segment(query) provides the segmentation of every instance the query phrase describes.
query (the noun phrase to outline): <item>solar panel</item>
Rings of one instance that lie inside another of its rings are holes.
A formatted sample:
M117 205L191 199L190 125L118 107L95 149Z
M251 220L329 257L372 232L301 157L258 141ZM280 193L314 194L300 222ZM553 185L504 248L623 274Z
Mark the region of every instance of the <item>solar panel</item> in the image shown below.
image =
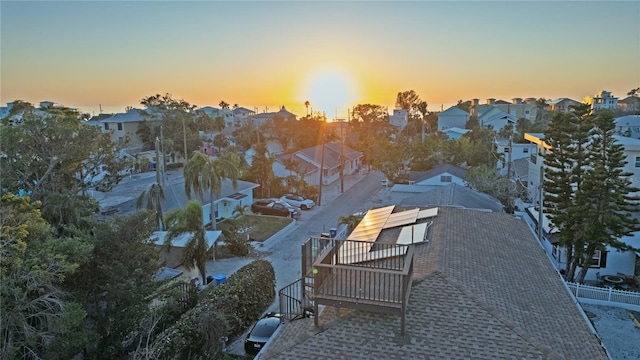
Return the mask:
M421 223L408 226L402 228L397 240L396 244L405 245L422 242L426 239L426 234L428 223Z
M420 210L418 208L414 209L391 214L389 216L382 229L386 229L404 225L415 223Z
M422 219L432 217L434 217L438 215L438 208L436 207L434 208L423 210L420 211L417 217L417 219Z

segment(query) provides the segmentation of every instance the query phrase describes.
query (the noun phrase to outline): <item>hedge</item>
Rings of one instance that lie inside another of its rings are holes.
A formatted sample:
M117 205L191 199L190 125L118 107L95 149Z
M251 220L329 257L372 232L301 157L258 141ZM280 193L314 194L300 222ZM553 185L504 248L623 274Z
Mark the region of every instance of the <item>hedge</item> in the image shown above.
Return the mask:
M223 314L227 320L229 327L229 339L239 336L265 312L275 299L275 272L270 262L263 260L256 260L241 268L221 285L209 292L206 296L216 310Z

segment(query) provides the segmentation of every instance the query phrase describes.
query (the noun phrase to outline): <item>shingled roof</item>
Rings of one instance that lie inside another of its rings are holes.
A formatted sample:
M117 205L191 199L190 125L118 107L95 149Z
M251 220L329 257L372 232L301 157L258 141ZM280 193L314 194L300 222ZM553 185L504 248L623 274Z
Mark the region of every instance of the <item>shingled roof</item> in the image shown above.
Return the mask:
M430 231L428 244L417 245L414 261L414 279L407 312L405 337L400 335L400 317L371 312L325 307L319 316L319 327L313 326L313 318L287 322L263 353L261 359L369 359L373 358L392 359L609 359L594 331L548 260L525 222L510 214L486 212L464 209L441 207Z

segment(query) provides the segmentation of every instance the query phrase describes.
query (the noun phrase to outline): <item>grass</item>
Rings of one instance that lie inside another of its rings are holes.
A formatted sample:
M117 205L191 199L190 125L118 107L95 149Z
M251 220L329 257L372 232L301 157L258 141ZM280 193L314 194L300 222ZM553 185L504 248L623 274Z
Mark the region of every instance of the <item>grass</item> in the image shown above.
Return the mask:
M268 239L293 221L292 219L283 217L251 215L245 215L238 220L241 224L245 224L250 227L251 227L250 238L254 241L262 242ZM224 221L217 225L219 230L224 230L228 229L229 224Z

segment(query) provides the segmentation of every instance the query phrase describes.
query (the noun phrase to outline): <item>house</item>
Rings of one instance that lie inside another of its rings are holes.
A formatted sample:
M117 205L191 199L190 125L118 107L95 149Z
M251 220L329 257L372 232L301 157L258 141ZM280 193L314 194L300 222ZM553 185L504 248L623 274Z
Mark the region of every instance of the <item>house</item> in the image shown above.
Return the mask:
M159 251L160 259L163 264L164 268L158 275L163 278L172 273L176 280L188 282L200 276L198 269L186 267L183 263L182 259L184 249L192 234L186 233L182 234L171 241L171 245L168 249L165 245L165 241L168 231L157 231L152 234L151 238L154 244ZM212 231L206 231L205 237L207 242L207 248L211 253L212 258L213 253L212 249L222 233L219 229Z
M609 359L594 329L557 272L549 262L526 223L518 217L508 214L447 207L440 208L394 209L391 214L380 214L388 209L375 209L376 218L363 219L361 223L369 223L373 235L367 238L369 243L376 244L358 264L353 264L354 258L341 256L344 248L360 246L350 240L310 239L303 247L303 251L313 245L326 245L318 248L325 251L303 253L303 270L313 282L313 306L317 308L317 317L286 321L258 356L262 359L371 359ZM419 232L418 241L412 245L413 231ZM290 288L281 289L281 301ZM280 311L288 319L288 308L284 307ZM392 257L383 257L385 248ZM382 299L397 300L385 303Z
M513 162L522 159L528 159L531 151L535 151L535 147L530 143L516 143L507 139L500 139L496 138L494 141L494 145L496 152L501 159L497 163L497 168L504 174L506 174L509 161Z
M465 129L467 121L469 120L469 113L455 106L453 106L438 114L438 131L444 131L448 129L455 128Z
M408 122L408 114L406 110L404 109L393 109L393 114L389 116L389 124L393 126L398 129L399 132L403 131L406 126L407 126Z
M597 273L606 274L614 274L618 273L627 274L635 274L636 264L640 263L640 253L632 251L619 251L614 248L607 246L605 251L596 250L593 256L591 265L585 277L587 281L597 281ZM528 207L522 215L529 224L532 231L537 233L542 230L542 237L540 241L552 264L556 269L561 270L565 269L567 265L566 260L566 249L559 244L559 237L560 233L558 229L554 227L551 219L546 214L542 213L542 228L539 228L540 215L536 207ZM640 232L636 232L631 236L625 236L619 240L635 248L640 248Z
M636 139L640 138L640 115L627 115L625 116L619 117L614 120L616 125L615 131L619 134L627 137L636 138Z
M458 140L459 139L465 134L471 131L472 130L455 127L451 127L453 128L448 128L441 131L450 139Z
M611 92L603 90L592 97L586 97L582 102L591 106L591 110L592 112L603 109L616 110L618 107L618 97L613 96Z
M532 152L529 158L528 177L528 197L533 204L539 204L541 197L544 205L544 195L540 186L540 176L544 163L544 155L553 150L544 140L544 134L538 133L526 133L524 138L536 146L535 152ZM596 272L604 273L612 271L633 274L635 269L636 255L633 251L621 252L608 247L605 253L598 252L594 258L594 263L587 272L584 280L597 280ZM622 171L632 173L632 185L640 184L640 140L614 134L616 141L624 147L625 165ZM554 263L559 269L564 267L565 251L557 246L557 239L552 235L556 233L552 229L551 221L545 217L543 212L542 224L544 229L540 241ZM527 209L528 219L534 228L538 228L540 214L533 208ZM640 246L640 232L636 232L632 236L619 239L631 245ZM607 256L616 258L607 262ZM639 195L638 191L629 195Z
M403 185L397 184L392 187L390 194L391 203L398 204L403 207L420 206L451 206L472 209L479 209L496 212L504 212L504 206L496 199L486 194L474 190L454 182L444 186L424 185Z
M278 112L265 112L249 116L248 119L253 121L255 126L259 127L268 122L273 120L275 117L279 117L286 121L297 121L297 115L293 114L287 110L283 104Z
M435 167L429 171L417 172L413 171L409 173L408 181L410 185L429 185L444 186L453 183L464 186L466 186L464 179L466 175L466 170L457 166L449 164L444 164Z
M229 127L230 128L234 126L235 119L233 111L229 109L221 109L210 106L206 106L198 109L198 110L204 113L214 120L219 117L223 118L225 123L225 127Z
M487 107L496 107L508 114L513 118L517 119L524 118L530 120L536 120L539 110L536 103L536 98L513 98L510 103L506 101L498 100L491 98L487 99L485 104L480 104L478 99L472 99L470 102L470 115L478 117L482 110Z
M506 112L497 106L493 105L488 106L484 107L479 111L477 116L479 125L486 128L491 127L495 132L499 132L503 127L510 123L515 125L517 122L517 117L514 115Z
M251 116L255 115L256 113L255 111L242 107L238 107L234 109L233 108L234 123L236 127L238 127L247 122Z
M581 103L577 101L567 98L558 98L552 100L547 103L547 110L549 111L566 112L570 112L572 107L581 105Z
M640 112L640 97L636 96L629 96L625 98L618 101L618 108L623 111L625 112L632 113L636 113Z
M214 195L213 205L214 209L215 219L219 220L233 217L234 211L238 206L242 207L245 205L250 206L253 202L253 189L259 187L259 184L238 180L236 188L230 179L224 179L221 187L221 191L219 196ZM202 208L203 212L203 220L207 226L211 223L211 210L210 193L205 193L202 201L204 204ZM193 192L191 197L198 197Z
M344 170L343 175L350 175L359 171L362 165L363 157L363 153L352 149L348 146L337 143L327 143L323 144L297 151L291 155L283 154L277 155L273 165L274 174L278 177L284 178L291 175L295 175L291 170L287 169L286 165L288 161L292 161L296 162L298 167L304 174L304 179L309 185L316 186L320 183L320 174L319 169L322 167L324 171L322 177L322 185L328 185L340 179L340 170L341 166L340 161L342 155ZM324 151L324 161L321 160Z
M120 144L124 144L125 140L128 139L127 146L130 152L135 153L142 151L144 144L141 138L137 133L140 124L144 121L148 121L153 123L159 121L159 119L155 119L151 116L145 115L144 110L134 108L129 110L125 113L119 113L109 117L97 120L101 127L103 133L110 133L112 142Z

